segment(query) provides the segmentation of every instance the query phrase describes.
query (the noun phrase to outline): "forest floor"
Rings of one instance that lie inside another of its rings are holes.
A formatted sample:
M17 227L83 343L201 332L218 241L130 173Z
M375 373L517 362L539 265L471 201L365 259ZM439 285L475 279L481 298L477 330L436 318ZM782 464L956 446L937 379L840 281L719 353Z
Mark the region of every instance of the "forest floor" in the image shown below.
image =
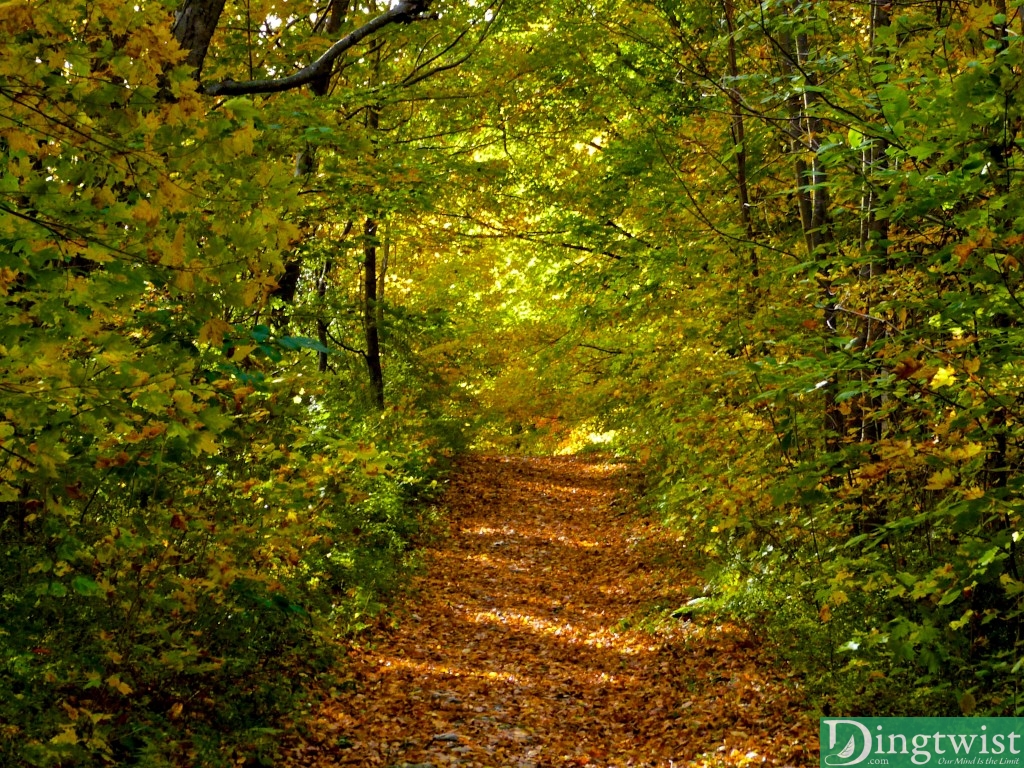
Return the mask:
M762 650L749 630L707 614L666 620L666 613L700 594L699 580L683 568L685 545L658 523L634 512L626 467L595 459L475 456L461 463L442 502L449 530L426 550L426 569L410 593L394 627L374 632L350 653L349 684L337 687L312 716L305 740L289 749L293 765L524 768L555 766L816 766L817 723L807 716L796 676Z

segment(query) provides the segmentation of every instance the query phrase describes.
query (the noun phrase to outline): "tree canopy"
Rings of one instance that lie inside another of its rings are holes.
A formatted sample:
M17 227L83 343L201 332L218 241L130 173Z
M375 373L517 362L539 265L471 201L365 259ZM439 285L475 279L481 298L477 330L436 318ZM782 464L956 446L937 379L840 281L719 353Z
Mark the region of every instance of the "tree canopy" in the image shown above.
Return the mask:
M716 609L766 621L764 633L803 669L820 705L846 710L870 701L877 714L1020 714L1021 628L1022 351L1022 20L1014 3L756 2L441 0L137 0L0 1L0 397L0 757L5 765L222 764L270 753L274 732L343 651L346 635L370 623L411 566L448 459L462 450L617 450L643 465L645 500L700 558Z

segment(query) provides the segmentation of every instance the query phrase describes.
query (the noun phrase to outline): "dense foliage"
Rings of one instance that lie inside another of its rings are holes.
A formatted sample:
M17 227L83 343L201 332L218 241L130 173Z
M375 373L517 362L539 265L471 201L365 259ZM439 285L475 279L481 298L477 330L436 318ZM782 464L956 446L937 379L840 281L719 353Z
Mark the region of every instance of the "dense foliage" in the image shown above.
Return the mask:
M568 12L556 31L559 66L529 71L546 101L566 93L587 109L555 114L537 108L518 125L562 163L557 174L542 174L552 159L520 144L521 195L548 204L542 224L530 223L547 254L547 292L571 299L522 363L552 391L547 412L590 427L595 442L613 438L648 463L650 502L687 533L720 607L763 620L770 637L801 662L826 708L879 714L1020 714L1021 633L1020 496L1021 483L1020 258L1024 232L1020 206L1021 42L1017 9L967 4L845 4L777 2L699 6L655 2Z
M271 735L341 648L339 637L367 622L407 568L436 471L476 425L484 445L610 445L645 462L648 501L685 532L682 555L702 563L718 608L770 620L765 632L803 665L823 702L844 712L1021 714L1021 428L1022 30L1017 6L973 3L630 2L305 2L294 0L11 1L0 4L0 552L0 757L5 765L272 761Z
M370 622L415 559L410 543L429 513L421 503L459 436L435 407L446 386L416 355L448 337L446 319L374 307L394 337L390 408L376 408L359 351L351 263L370 237L346 241L336 217L318 224L323 207L342 218L380 214L370 200L399 162L350 174L327 193L295 170L295 154L336 141L350 152L325 153L320 165L360 164L371 151L366 126L344 125L339 113L366 98L357 86L311 105L304 98L263 103L243 97L217 101L201 95L163 3L5 3L2 12L0 266L0 415L0 553L0 763L33 765L126 763L216 765L274 756L272 736L338 654L340 637ZM250 26L251 56L272 68L271 48L297 45L266 23ZM230 74L241 44L227 35L213 46L208 72Z

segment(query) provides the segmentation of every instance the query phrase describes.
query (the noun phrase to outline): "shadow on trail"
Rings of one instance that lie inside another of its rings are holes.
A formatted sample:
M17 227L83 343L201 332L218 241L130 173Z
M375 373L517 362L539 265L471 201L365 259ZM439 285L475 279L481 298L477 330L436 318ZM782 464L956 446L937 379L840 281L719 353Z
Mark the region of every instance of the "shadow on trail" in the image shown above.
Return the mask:
M679 546L663 528L625 513L624 467L590 459L474 457L463 462L446 497L451 532L427 552L427 573L418 583L399 629L376 636L371 646L352 653L354 690L327 701L310 729L321 736L295 753L296 762L309 765L529 768L560 766L802 765L811 762L816 745L813 724L801 714L799 693L782 671L768 663L743 629L707 618L644 630L632 628L656 609L684 603L697 583L666 555Z

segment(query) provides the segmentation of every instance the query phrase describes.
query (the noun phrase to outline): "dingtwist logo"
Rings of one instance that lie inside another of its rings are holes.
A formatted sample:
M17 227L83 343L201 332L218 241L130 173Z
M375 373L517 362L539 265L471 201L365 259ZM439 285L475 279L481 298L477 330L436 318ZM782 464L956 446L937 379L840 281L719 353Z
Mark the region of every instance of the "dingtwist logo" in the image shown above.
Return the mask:
M850 737L841 750L824 756L824 763L829 766L851 766L863 762L871 753L872 745L871 734L867 727L858 721L845 719L827 719L822 722L828 726L828 750L834 751L840 742L838 735L840 724L852 725L856 730ZM859 741L863 744L862 748L857 755Z

